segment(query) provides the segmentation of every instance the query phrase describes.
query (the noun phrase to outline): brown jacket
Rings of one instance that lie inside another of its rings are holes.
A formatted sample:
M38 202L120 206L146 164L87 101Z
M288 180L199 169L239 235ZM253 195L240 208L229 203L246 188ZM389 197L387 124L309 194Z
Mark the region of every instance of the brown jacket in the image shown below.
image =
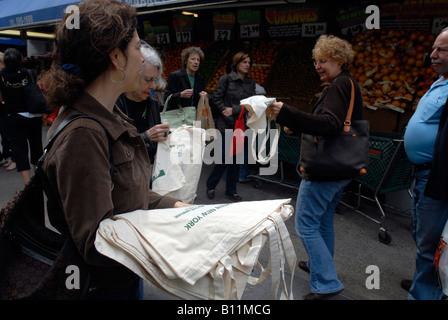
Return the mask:
M111 182L109 159L109 144L107 136L104 130L96 121L89 119L78 119L65 128L56 140L52 148L46 156L43 168L49 179L51 185L58 190L61 199L65 217L69 231L77 248L88 263L94 265L106 265L111 262L96 251L94 245L96 231L101 221L114 215L139 209L167 208L172 207L177 200L169 197L159 195L149 189L150 179L150 163L144 143L129 119L115 106L113 115L87 93L83 93L73 106L62 111L48 132L48 138L61 121L71 115L82 113L93 117L100 121L110 135L114 161L113 177Z

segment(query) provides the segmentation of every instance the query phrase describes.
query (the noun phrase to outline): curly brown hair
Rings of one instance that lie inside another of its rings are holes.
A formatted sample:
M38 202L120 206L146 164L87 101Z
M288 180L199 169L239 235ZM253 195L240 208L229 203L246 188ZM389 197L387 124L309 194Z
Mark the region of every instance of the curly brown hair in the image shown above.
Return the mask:
M54 60L47 76L47 88L45 92L47 100L51 105L62 106L70 106L79 94L95 79L109 68L111 64L109 54L116 48L120 48L125 55L129 43L132 39L137 26L136 13L135 9L125 3L112 0L84 0L78 4L80 21L78 29L66 27L66 20L71 16L67 13L56 29Z
M204 60L204 54L202 50L198 47L190 47L183 49L181 53L182 64L183 68L185 68L187 63L187 61L190 55L194 53L199 55L201 62Z
M330 57L342 63L341 71L347 71L350 69L351 63L354 57L354 52L352 46L349 42L345 40L332 35L321 35L318 39L312 52L312 56L315 61L319 59L326 58Z

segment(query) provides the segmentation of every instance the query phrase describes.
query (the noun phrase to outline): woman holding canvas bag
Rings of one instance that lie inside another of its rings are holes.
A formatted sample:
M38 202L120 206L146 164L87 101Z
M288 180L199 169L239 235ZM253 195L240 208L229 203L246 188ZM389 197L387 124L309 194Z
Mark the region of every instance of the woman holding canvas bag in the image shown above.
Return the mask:
M120 94L137 90L144 59L140 49L141 43L136 30L137 22L135 10L126 3L109 0L84 0L78 4L80 20L80 30L65 28L65 21L71 17L67 14L56 28L54 63L49 71L48 86L45 94L51 104L64 106L47 134L50 138L60 123L74 115L83 114L95 118L99 123L90 119L77 120L66 127L55 142L53 148L47 153L42 168L52 189L57 191L61 200L62 213L56 210L49 210L50 220L53 226L67 234L86 264L92 267L87 299L137 299L141 297L142 281L131 271L95 250L94 241L99 222L120 213L141 209L168 208L187 206L173 198L159 195L149 189L151 167L147 151L140 136L130 121L115 104ZM113 168L111 172L111 157Z
M240 114L242 109L240 101L251 96L255 95L255 82L247 76L251 66L251 60L249 55L243 52L239 52L232 58L232 71L228 74L221 76L215 90L212 98L213 106L219 115L215 118L215 127L221 133L222 139L222 162L216 164L206 183L207 195L211 200L215 195L215 188L227 168L226 187L225 195L233 201L242 201L241 197L237 194L237 190L236 186L239 178L240 165L236 163L236 158L234 155L229 158L229 147L233 137L226 139L225 129L233 130ZM244 112L243 117L247 116Z
M348 42L333 36L322 35L318 40L313 50L313 56L315 67L322 82L329 82L330 84L315 106L312 114L307 113L291 107L281 102L273 102L267 111L267 115L276 117L276 122L287 127L287 132L311 134L317 139L321 137L335 137L339 135L345 123L351 99L353 103L352 121L362 120L362 96L355 79L350 75L349 70L354 54L352 47ZM333 258L334 250L334 238L333 219L336 206L341 199L344 188L351 182L351 177L313 176L304 171L298 194L296 210L296 229L307 251L309 258L308 263L301 261L298 266L310 273L311 292L303 297L308 300L324 299L337 294L343 290L343 285L338 278ZM347 155L355 158L357 155ZM337 155L328 154L328 157ZM302 149L301 154L306 150Z

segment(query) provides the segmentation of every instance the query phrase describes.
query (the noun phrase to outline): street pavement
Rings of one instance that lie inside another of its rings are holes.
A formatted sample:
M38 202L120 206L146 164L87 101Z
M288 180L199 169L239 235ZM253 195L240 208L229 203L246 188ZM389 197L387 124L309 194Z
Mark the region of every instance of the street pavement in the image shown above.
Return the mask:
M341 294L332 298L332 300L406 300L408 294L400 286L400 280L405 279L412 279L414 268L414 261L416 248L410 232L410 211L411 199L405 190L385 195L384 202L396 208L386 208L386 226L392 238L391 244L384 244L378 241L379 225L366 217L345 206L340 205L334 219L335 231L335 250L334 259L338 274L345 288ZM251 182L237 184L238 194L246 201L277 199L291 199L291 205L295 204L298 189L272 182L263 181L259 183ZM20 174L15 171L10 171L0 168L0 206L3 207L6 203L23 185ZM225 181L221 181L216 188L216 197L212 200L208 199L205 192L205 182L213 167L204 164L195 202L197 204L224 203L231 202L224 196ZM271 284L269 278L262 283L255 286L247 285L242 300L269 300ZM309 292L309 274L303 271L297 267L294 274L293 285L294 299L301 300L303 296ZM295 230L293 217L286 222L299 262L307 259L307 254ZM178 298L163 292L150 283L145 283L144 290L144 300L177 300ZM379 219L380 213L375 204L367 200L362 200L360 210L375 219ZM265 267L269 259L269 250L265 247L260 256L260 261ZM288 178L298 180L294 170L286 170ZM251 173L257 177L258 172L256 165L251 165ZM347 194L342 200L347 203L351 201L351 196ZM286 271L286 281L289 286L290 272ZM46 134L48 127L44 127L43 138ZM373 282L371 277L379 275ZM371 283L376 284L372 289Z

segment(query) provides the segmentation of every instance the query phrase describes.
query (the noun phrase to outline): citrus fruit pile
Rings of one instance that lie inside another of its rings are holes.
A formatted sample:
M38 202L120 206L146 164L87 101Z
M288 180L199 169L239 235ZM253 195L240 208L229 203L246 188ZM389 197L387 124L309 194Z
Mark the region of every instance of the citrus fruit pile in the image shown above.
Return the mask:
M352 68L352 74L361 86L365 106L370 109L386 108L401 112L407 109L413 110L421 97L430 87L437 75L424 59L429 59L435 35L418 31L413 32L397 31L369 30L356 35L351 41L355 54L354 62Z

